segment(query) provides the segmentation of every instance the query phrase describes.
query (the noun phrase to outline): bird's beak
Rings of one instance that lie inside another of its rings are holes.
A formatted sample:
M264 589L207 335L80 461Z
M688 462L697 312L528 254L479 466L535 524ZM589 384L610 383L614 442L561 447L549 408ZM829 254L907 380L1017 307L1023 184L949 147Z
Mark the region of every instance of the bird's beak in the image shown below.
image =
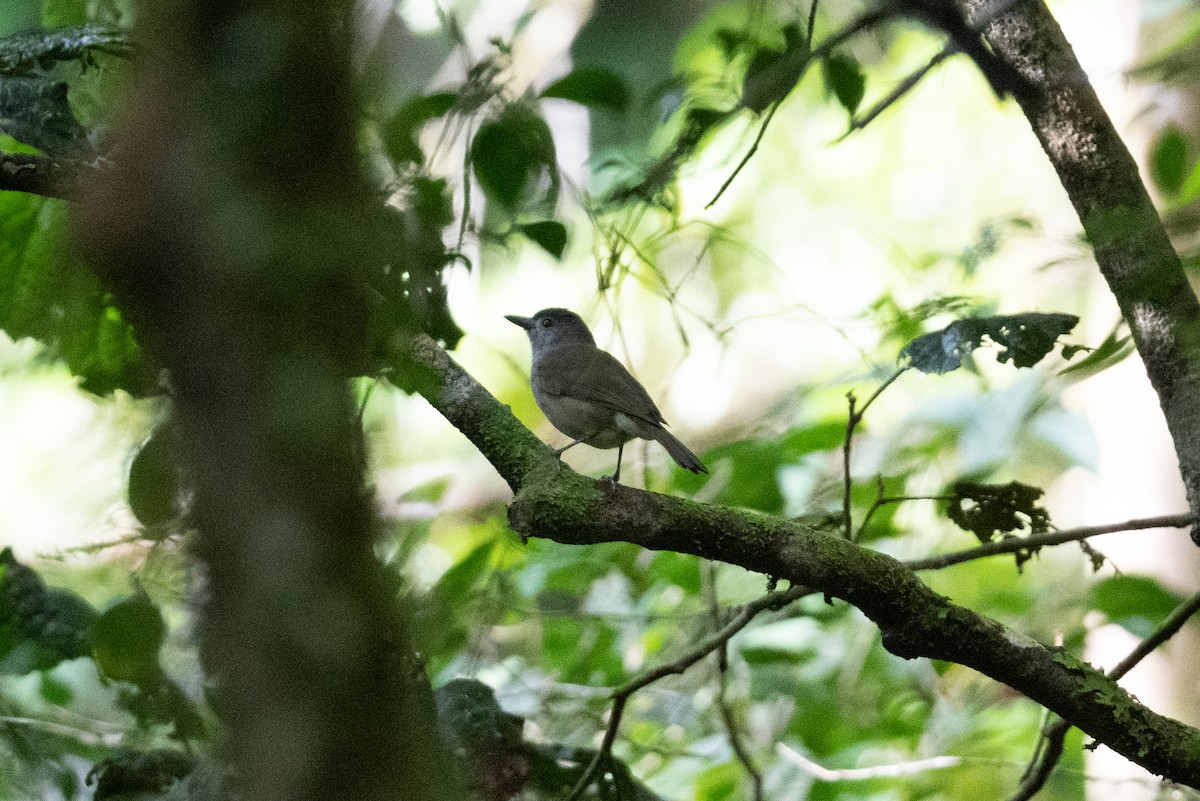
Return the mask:
M534 324L531 318L514 315L505 315L505 318L514 324L519 326L528 331L533 328Z

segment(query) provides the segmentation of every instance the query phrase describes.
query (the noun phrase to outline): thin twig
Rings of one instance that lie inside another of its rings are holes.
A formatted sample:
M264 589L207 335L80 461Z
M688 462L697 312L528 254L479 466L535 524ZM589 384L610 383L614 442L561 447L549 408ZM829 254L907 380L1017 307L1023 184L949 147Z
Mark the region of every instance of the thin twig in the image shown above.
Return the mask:
M731 173L726 179L712 199L705 206L706 210L711 208L722 196L735 179L756 153L768 126L781 104L781 101L776 101L769 108L763 118L756 135L750 147Z
M813 49L809 46L783 58L797 58L805 61L796 79L796 85L802 79L809 66L818 59L828 56L837 47L857 33L887 17L889 12L882 10L876 10L865 14L828 38L817 48ZM710 208L718 201L756 152L765 134L766 130L782 101L781 97L771 104L760 126L755 139L748 151L705 208ZM815 16L816 1L810 10L810 45L812 20Z
M914 571L938 569L986 557L1012 553L1084 539L1103 534L1157 528L1183 528L1193 524L1195 518L1189 514L1173 515L1126 521L1122 523L1086 527L1032 535L1028 537L1015 537L952 553L906 561L906 565Z
M719 644L716 652L718 673L715 703L726 731L727 738L736 757L751 781L753 801L763 801L764 785L761 771L755 762L740 733L731 707L726 697L728 669L728 641ZM716 566L709 561L706 572L707 580L705 590L708 597L709 614L714 628L720 628L722 621L722 612L717 601L716 590Z
M887 496L883 495L884 487L882 474L876 474L877 496L875 500L855 532L853 541L859 543L871 519L878 510L886 505L916 500L945 501L953 500L953 496L941 495Z
M812 591L804 587L793 587L786 591L770 593L737 608L737 612L728 624L702 641L699 645L676 660L645 672L612 692L613 707L603 740L599 749L568 796L566 801L576 801L595 779L602 763L611 758L611 748L616 736L627 701L635 692L669 675L681 673L710 654L744 628L762 611L780 609Z
M810 50L813 39L815 30L815 21L819 3L819 0L812 0L809 11L807 31L807 46Z
M783 743L778 743L776 749L781 756L799 767L807 774L819 780L828 782L862 780L908 776L933 770L939 770L956 767L964 762L966 758L959 756L942 756L874 767L841 769L829 769L809 759Z
M851 470L851 458L853 434L858 422L861 419L856 411L857 399L852 389L846 395L848 402L848 414L843 449L843 523L844 537L848 540L852 538L852 522L851 493L852 489Z
M469 221L471 208L470 200L472 183L471 178L471 149L468 145L464 150L463 171L463 206L455 250L456 253L462 253L466 233ZM465 141L470 142L471 138L471 124L468 120L467 135Z
M863 129L915 87L923 78L943 61L958 52L956 48L948 44L944 49L937 54L923 67L908 76L898 83L896 87L860 117L853 117L845 134L840 137L839 141L858 131Z
M1028 801L1042 789L1062 755L1066 735L1072 726L1068 721L1055 717L1048 721L1043 728L1033 758L1018 787L1008 801ZM1200 593L1197 593L1175 609L1151 635L1143 640L1123 659L1106 673L1107 677L1115 681L1124 676L1143 659L1176 634L1182 627L1200 608Z
M847 395L849 407L843 451L843 527L844 537L849 540L853 540L851 498L852 483L851 478L851 460L852 442L855 430L864 417L867 410L883 392L907 370L909 366L904 366L895 370L872 394L860 409L856 409L857 399L852 389Z

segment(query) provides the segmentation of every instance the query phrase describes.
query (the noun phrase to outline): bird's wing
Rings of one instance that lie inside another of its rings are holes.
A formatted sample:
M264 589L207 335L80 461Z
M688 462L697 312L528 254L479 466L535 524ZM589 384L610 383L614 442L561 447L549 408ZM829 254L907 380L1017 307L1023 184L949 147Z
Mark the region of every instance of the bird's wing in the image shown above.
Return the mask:
M554 394L600 403L618 412L656 424L665 422L659 410L644 388L622 364L607 352L585 343L568 343L556 347L545 355L539 367L539 385L542 390Z

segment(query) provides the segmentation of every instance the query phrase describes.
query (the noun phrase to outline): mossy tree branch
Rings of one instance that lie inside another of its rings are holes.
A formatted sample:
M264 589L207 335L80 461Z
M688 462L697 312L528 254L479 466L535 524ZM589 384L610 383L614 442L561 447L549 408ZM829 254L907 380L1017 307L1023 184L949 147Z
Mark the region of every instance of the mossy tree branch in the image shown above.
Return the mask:
M720 561L801 585L856 606L880 628L885 648L900 657L941 659L968 666L1025 694L1117 752L1152 771L1189 786L1200 787L1200 731L1147 709L1102 673L1062 649L1046 646L934 593L910 568L893 558L789 520L675 498L621 486L610 490L605 483L581 476L565 466L501 404L427 337L419 336L405 347L403 372L414 377L413 385L485 455L516 493L509 511L510 526L524 537L541 537L576 545L623 541L656 550L668 550Z

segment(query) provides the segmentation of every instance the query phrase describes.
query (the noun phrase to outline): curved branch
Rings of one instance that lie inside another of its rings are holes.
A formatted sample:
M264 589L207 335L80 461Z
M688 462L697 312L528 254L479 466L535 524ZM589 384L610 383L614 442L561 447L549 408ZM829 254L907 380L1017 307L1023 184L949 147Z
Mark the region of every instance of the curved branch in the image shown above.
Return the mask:
M1196 519L1190 514L1180 514L1127 521L1123 523L1079 528L1031 535L1027 537L1012 537L961 551L906 561L906 565L913 570L923 570L938 569L990 556L1026 552L1043 547L1084 540L1091 537L1109 533L1171 527L1178 528L1193 525Z
M821 592L857 607L880 628L885 648L903 658L927 657L967 665L1025 694L1106 745L1148 769L1191 787L1200 786L1200 731L1156 713L1138 703L1108 677L1060 648L1049 647L952 602L927 587L909 567L893 558L789 520L665 496L588 479L567 468L500 403L429 339L420 335L404 346L405 371L415 375L414 386L483 453L517 493L509 511L510 526L524 537L539 536L571 545L626 541L654 550L669 550L733 564Z

